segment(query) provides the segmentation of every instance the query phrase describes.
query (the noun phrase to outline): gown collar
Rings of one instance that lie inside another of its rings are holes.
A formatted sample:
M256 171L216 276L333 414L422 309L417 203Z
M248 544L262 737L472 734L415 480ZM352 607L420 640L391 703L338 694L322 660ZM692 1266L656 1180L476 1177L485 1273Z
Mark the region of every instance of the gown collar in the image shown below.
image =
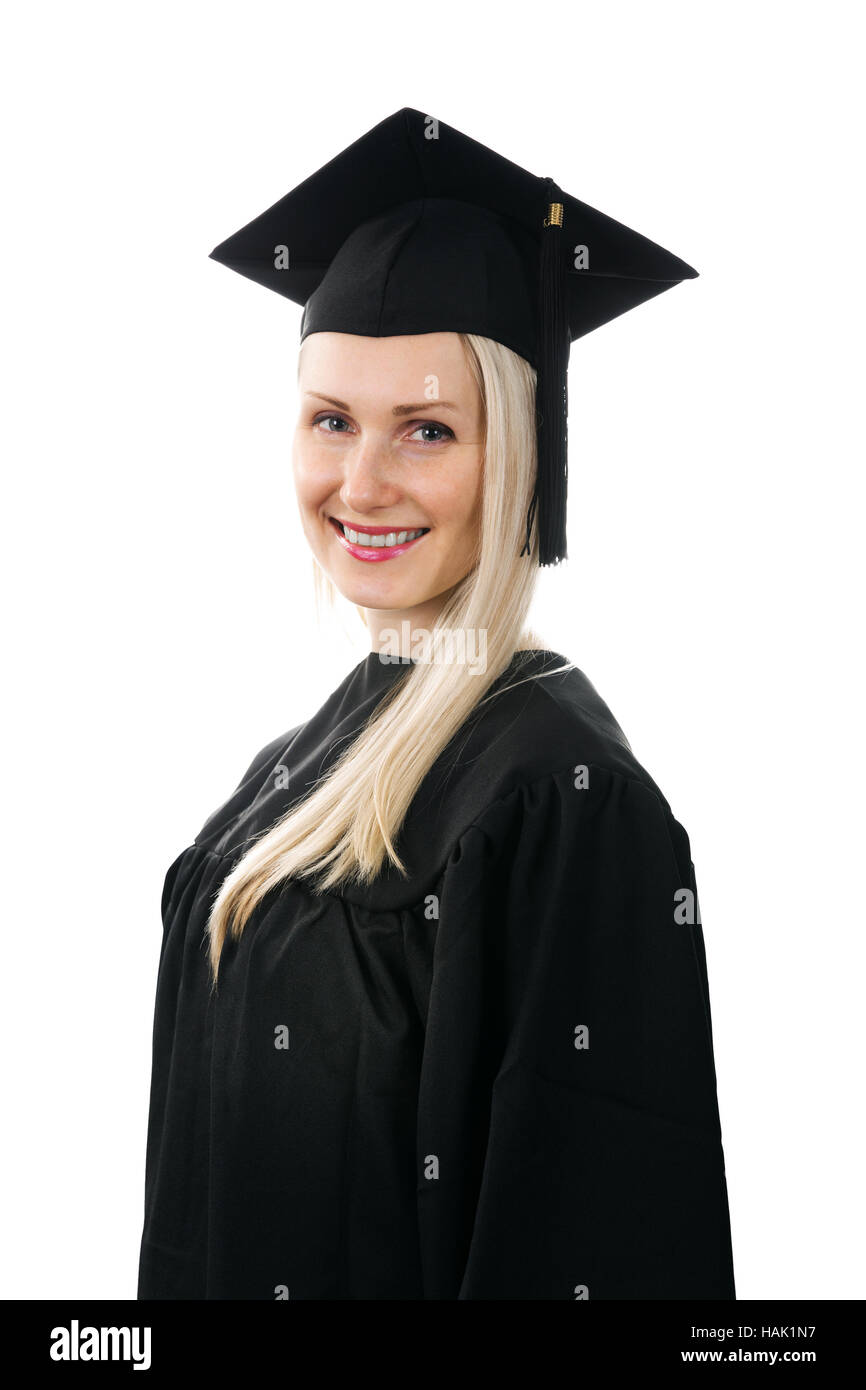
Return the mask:
M365 684L377 689L386 686L400 673L412 666L419 665L417 659L409 657L395 658L373 650L367 654L358 667L358 671L362 676ZM568 662L567 658L560 653L549 649L519 649L514 653L507 669L511 670L516 664L535 667L553 662L558 664Z

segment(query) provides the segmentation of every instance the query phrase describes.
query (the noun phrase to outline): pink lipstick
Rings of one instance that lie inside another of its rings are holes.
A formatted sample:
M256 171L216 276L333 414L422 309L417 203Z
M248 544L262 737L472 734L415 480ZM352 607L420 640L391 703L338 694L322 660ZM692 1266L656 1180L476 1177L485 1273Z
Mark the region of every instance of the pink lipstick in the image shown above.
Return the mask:
M394 525L389 527L352 526L330 516L329 521L339 541L347 551L357 559L370 562L378 562L395 558L415 546L428 532L430 528L414 528ZM368 536L377 538L368 544L349 538L353 537ZM398 540L401 535L406 538L402 541Z

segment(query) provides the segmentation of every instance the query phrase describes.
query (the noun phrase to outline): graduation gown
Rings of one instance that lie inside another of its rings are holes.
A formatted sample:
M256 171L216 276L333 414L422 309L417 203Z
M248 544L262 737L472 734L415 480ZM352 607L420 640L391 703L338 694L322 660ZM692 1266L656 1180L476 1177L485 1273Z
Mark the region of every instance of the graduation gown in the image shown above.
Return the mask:
M704 946L688 837L589 680L577 669L537 681L524 678L564 662L557 652L519 652L495 685L496 697L470 718L422 782L397 843L411 876L385 870L371 886L321 894L295 879L268 894L222 956L218 992L211 992L205 926L214 895L251 840L308 791L407 668L368 654L309 721L260 750L237 788L168 869L162 899L163 932L156 995L138 1299L735 1299L731 1244Z

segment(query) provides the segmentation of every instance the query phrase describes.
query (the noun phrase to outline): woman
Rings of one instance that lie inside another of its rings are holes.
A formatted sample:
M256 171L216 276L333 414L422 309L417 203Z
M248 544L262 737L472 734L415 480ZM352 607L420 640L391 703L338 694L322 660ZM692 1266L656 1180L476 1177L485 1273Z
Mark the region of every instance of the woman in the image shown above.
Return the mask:
M538 566L564 557L564 383L569 341L694 271L664 251L442 125L427 150L429 117L399 111L213 254L305 306L293 468L302 524L318 573L362 612L372 648L312 719L261 749L235 791L170 867L164 888L139 1297L145 1299L731 1299L735 1297L704 950L688 838L591 684L572 663L540 646L526 627ZM559 235L571 218L598 284L573 267Z

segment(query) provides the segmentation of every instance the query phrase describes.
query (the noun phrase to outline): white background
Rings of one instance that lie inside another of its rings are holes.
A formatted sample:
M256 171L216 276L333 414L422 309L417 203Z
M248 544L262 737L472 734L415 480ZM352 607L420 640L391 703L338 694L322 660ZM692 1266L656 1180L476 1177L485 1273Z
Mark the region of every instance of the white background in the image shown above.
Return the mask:
M862 446L862 52L853 5L780 3L322 6L151 3L18 6L1 35L5 677L3 809L3 1297L134 1297L142 1214L152 1015L164 872L267 741L308 717L366 651L352 611L340 627L318 628L289 467L300 309L209 260L210 249L374 125L406 104L442 119L677 253L701 275L574 344L570 375L570 552L567 568L545 573L535 621L550 646L576 660L607 700L692 839L707 949L739 1298L863 1298L863 1248L862 579L860 569Z

